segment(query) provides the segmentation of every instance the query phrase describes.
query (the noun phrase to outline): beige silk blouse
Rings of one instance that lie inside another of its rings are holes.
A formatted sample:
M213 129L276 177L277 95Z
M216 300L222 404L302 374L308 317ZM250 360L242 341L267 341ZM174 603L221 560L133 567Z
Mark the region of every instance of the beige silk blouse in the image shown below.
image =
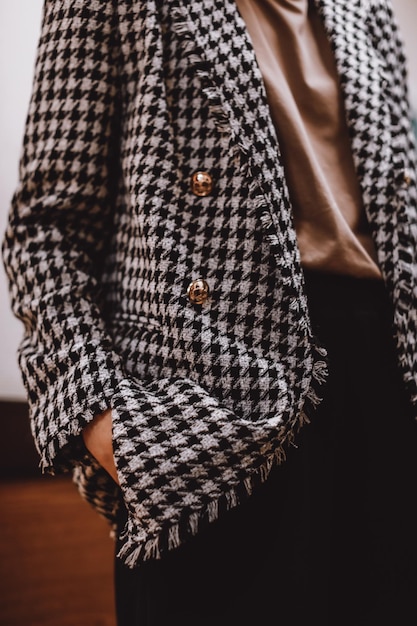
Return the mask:
M382 277L376 261L376 255L363 208L358 180L355 171L335 63L322 23L311 2L307 0L236 0L239 11L246 24L264 80L271 114L277 133L294 213L294 219L303 268L359 277L378 278Z

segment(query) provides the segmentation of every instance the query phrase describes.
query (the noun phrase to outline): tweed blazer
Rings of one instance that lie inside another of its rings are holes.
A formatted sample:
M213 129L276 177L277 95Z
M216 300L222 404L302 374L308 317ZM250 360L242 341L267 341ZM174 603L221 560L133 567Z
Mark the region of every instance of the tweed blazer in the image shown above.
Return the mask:
M324 352L312 338L289 197L277 138L268 107L263 81L246 27L233 0L46 0L20 174L4 244L4 259L9 278L14 312L25 324L18 358L29 398L31 422L43 469L50 472L73 468L81 493L112 521L122 499L129 510L123 555L130 565L159 554L198 530L201 520L211 520L236 503L266 478L272 463L284 460L286 447L317 404L325 374ZM356 169L381 269L394 306L394 331L401 370L413 405L417 403L416 301L417 255L415 154L409 119L403 49L389 0L315 0L335 56ZM120 481L120 489L89 455L80 453L80 431L97 414L112 407L114 450ZM210 184L204 196L190 182L197 172L204 172ZM202 298L190 299L189 285L204 280Z

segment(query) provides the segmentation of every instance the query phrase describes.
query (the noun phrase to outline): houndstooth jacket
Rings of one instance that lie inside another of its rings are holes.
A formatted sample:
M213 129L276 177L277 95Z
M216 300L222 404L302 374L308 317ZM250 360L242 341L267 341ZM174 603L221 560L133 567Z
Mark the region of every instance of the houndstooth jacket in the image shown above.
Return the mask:
M175 546L251 492L267 476L272 464L284 460L285 448L316 405L325 373L324 356L311 334L298 251L278 142L267 104L263 82L248 33L233 0L46 0L32 97L27 124L19 187L15 194L3 248L15 314L24 322L25 333L18 354L28 395L32 427L45 472L72 468L81 492L103 514L114 521L121 500L129 510L121 555L130 566ZM414 406L417 400L416 301L417 256L415 159L408 115L403 49L388 0L315 0L335 55L354 159L384 279L394 305L394 329L401 369ZM94 416L110 407L113 412L114 453L120 480L120 489L80 446L80 431ZM190 183L199 171L208 183L206 188Z

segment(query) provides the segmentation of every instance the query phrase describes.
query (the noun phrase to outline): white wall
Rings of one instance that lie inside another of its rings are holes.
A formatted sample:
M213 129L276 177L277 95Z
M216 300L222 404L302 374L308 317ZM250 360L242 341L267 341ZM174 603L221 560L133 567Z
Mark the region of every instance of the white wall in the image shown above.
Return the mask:
M2 237L5 227L10 200L17 181L17 170L23 131L31 86L36 46L39 30L43 0L0 0L0 82L2 93L0 100L0 232ZM0 399L24 399L24 392L16 362L16 350L21 334L21 324L13 318L9 308L9 300L3 268L1 264L0 271ZM416 35L417 13L417 0L392 0L403 32L410 61L410 81L412 100L417 111L417 39Z

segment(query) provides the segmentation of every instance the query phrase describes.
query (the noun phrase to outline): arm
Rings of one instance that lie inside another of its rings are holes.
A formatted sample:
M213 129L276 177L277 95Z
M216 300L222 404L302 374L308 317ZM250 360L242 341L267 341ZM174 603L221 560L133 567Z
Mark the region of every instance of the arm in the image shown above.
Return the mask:
M19 361L27 391L34 434L44 470L66 468L71 458L71 446L88 422L108 408L115 387L124 375L120 360L114 352L102 318L100 274L103 255L111 225L114 182L111 178L112 164L117 156L118 94L116 20L111 2L46 0L32 96L27 122L19 185L14 197L3 249L5 266L9 278L13 310L24 323L25 333L19 351Z

